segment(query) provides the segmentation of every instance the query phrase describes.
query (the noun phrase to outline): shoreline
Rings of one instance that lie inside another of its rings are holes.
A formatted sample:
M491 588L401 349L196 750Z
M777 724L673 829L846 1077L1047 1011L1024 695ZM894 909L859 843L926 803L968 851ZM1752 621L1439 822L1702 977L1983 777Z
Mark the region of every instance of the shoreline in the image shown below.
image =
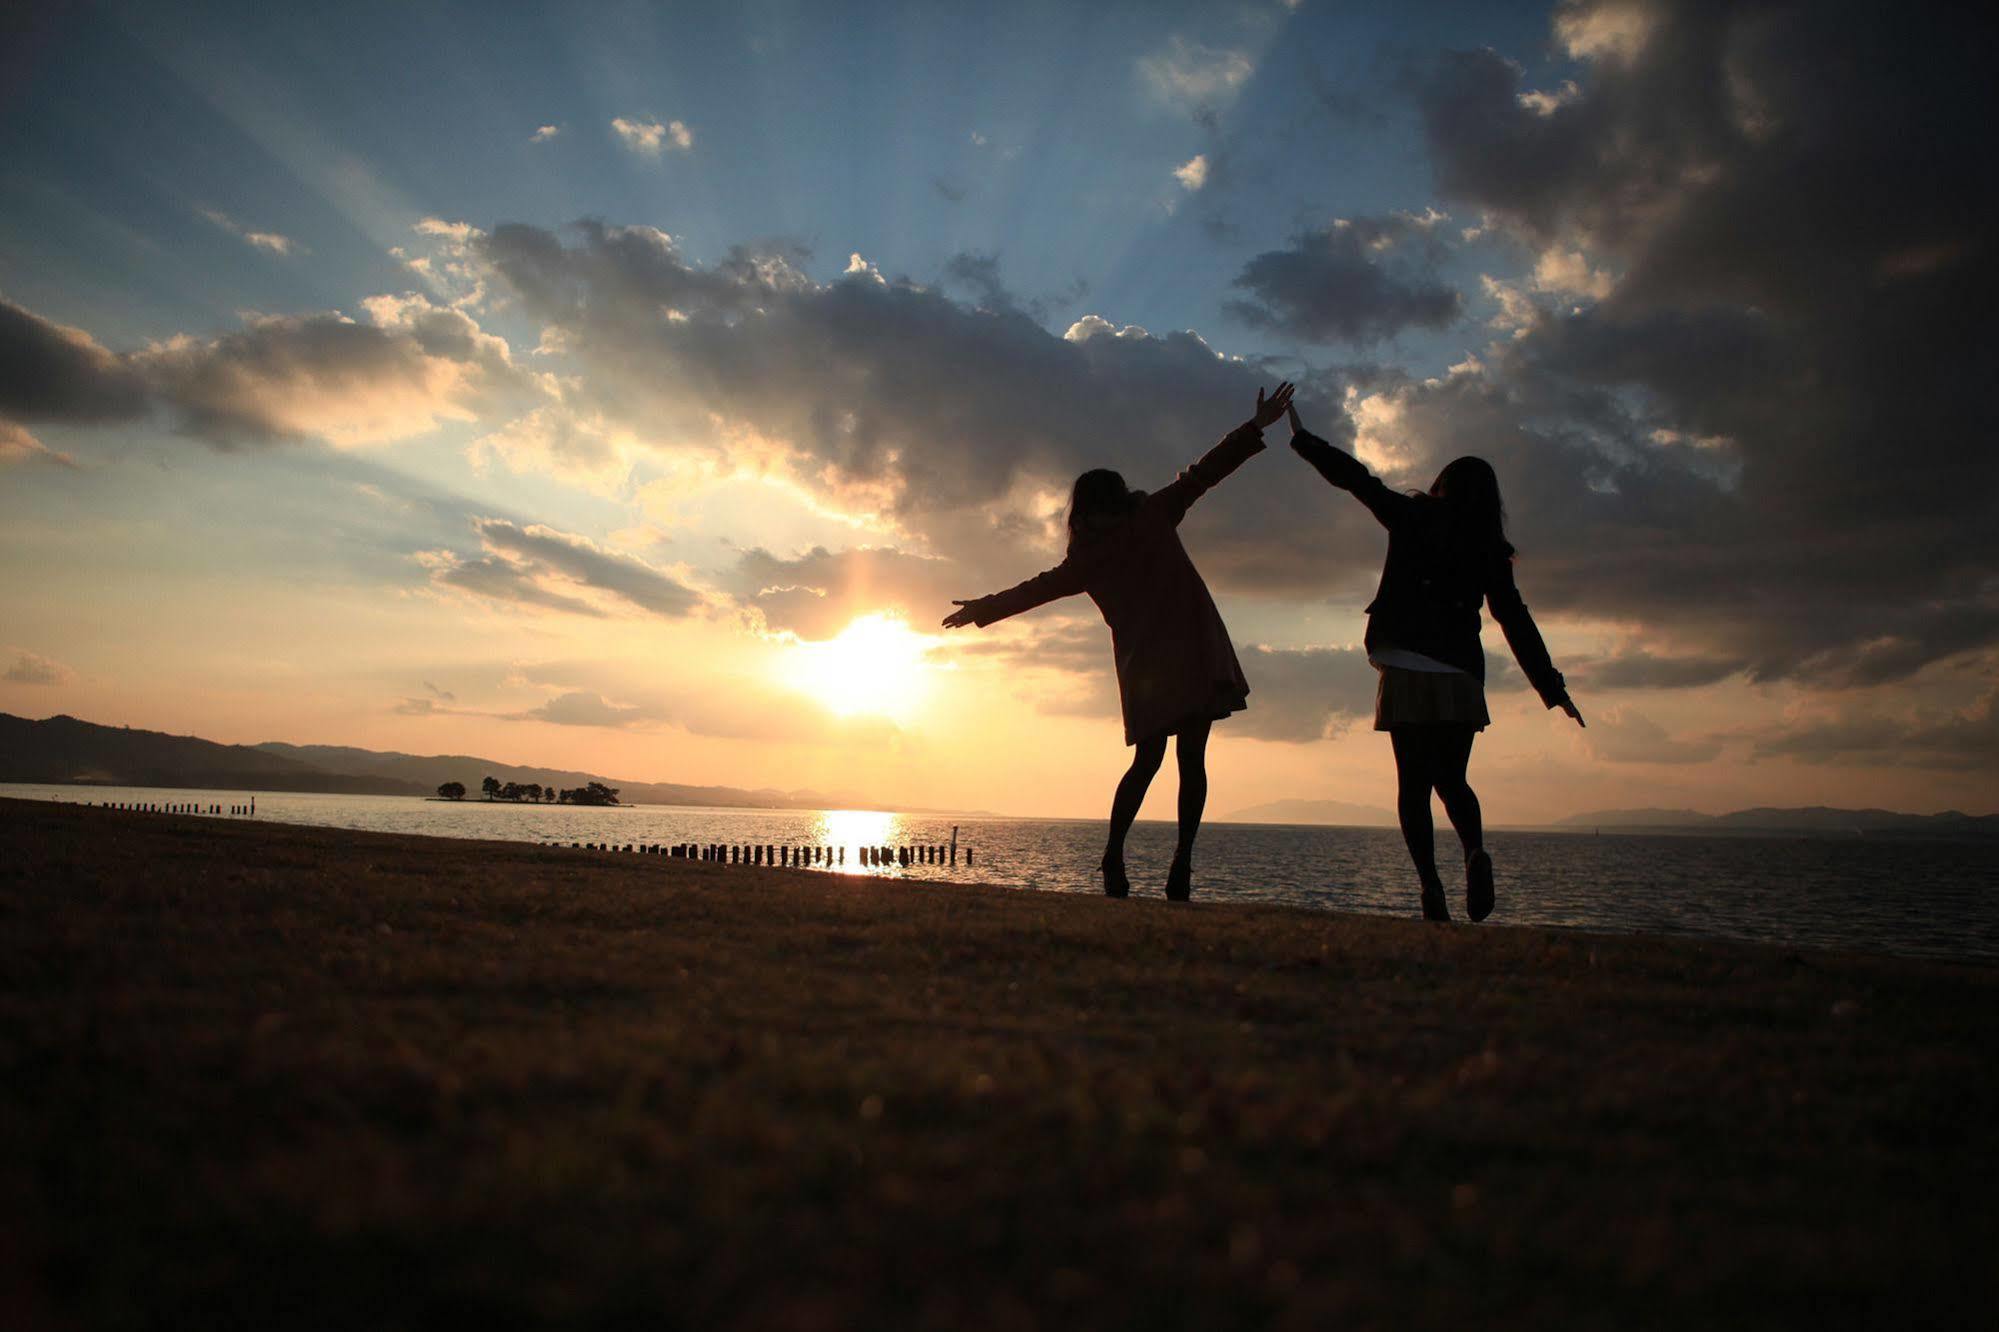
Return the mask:
M1687 1326L1701 1323L1975 1325L1992 1307L1999 1177L1988 1129L1999 1113L1999 969L1701 940L1417 922L1288 907L1100 898L436 838L0 800L0 1176L20 1239L0 1262L32 1325L214 1320L417 1326L460 1314L532 1327L668 1319L706 1326L1321 1326L1340 1323Z

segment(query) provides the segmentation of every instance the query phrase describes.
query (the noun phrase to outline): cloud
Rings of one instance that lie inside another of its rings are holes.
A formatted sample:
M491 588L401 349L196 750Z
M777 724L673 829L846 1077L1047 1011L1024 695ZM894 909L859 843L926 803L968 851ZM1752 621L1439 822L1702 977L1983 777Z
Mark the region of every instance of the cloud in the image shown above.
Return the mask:
M1588 727L1582 732L1583 742L1593 756L1602 761L1620 763L1681 764L1707 762L1721 752L1721 741L1714 737L1692 740L1675 739L1655 722L1636 709L1623 707L1607 709L1589 718Z
M1305 743L1336 737L1358 721L1371 720L1379 675L1367 662L1364 649L1356 647L1284 649L1246 645L1238 647L1238 656L1251 687L1250 707L1227 722L1230 732L1264 740Z
M579 413L558 404L547 404L474 440L467 453L478 468L490 460L498 460L512 473L542 472L572 484L607 492L624 482L630 472L630 454L638 445L631 432L607 420L601 413Z
M967 196L967 192L964 187L939 176L932 176L931 181L932 189L946 202L954 205L962 203Z
M67 453L49 448L36 438L25 427L0 418L0 467L31 463L40 463L71 469L79 468L76 459Z
M124 361L99 344L86 332L50 321L0 298L0 413L21 420L95 423L134 419L148 410L148 392L144 379Z
M668 148L680 151L690 151L693 145L693 134L685 124L678 120L663 123L656 121L636 121L620 117L611 120L611 127L628 148L644 155L656 157Z
M425 296L377 296L362 302L373 321L364 325L339 314L253 318L243 330L205 341L182 335L131 358L187 433L228 448L315 437L343 447L377 443L429 433L446 420L471 421L496 405L537 392L534 382L514 365L506 342L482 330L464 311L432 305Z
M1056 550L1060 511L1075 475L1092 466L1117 466L1141 486L1163 484L1241 420L1278 376L1226 355L1191 333L1152 334L1087 315L1056 337L1004 288L991 256L961 256L948 266L951 283L974 292L976 305L865 268L823 283L806 276L796 252L738 249L711 267L689 262L669 235L650 228L581 222L563 234L505 224L477 243L495 275L575 369L580 388L569 405L655 438L710 451L723 465L786 481L916 553L965 559L991 578L1024 573ZM1324 503L1315 495L1231 485L1197 507L1186 531L1212 578L1267 589L1317 584L1325 548L1305 549L1281 533L1303 531ZM1349 438L1337 387L1324 379L1306 388L1303 403L1323 433Z
M836 552L817 546L798 558L784 559L759 548L744 552L722 581L742 606L755 612L770 630L793 633L809 641L834 637L861 615L883 612L899 615L914 625L929 627L948 613L953 596L967 597L968 575L953 562L886 548L859 547Z
M536 574L552 574L582 587L605 593L631 608L673 619L689 614L701 604L701 595L641 560L608 551L588 539L540 525L520 526L505 519L479 519L474 524L488 552Z
M1189 191L1198 191L1207 183L1209 172L1208 157L1204 154L1198 154L1188 161L1175 169L1172 174L1182 187Z
M1486 356L1481 382L1399 387L1395 401L1430 437L1404 451L1433 461L1450 449L1495 457L1534 560L1521 566L1554 605L1650 627L1679 656L1741 662L1752 679L1792 678L1831 688L1866 687L1999 642L1999 454L1980 445L1998 426L1977 337L1999 299L1999 201L1970 164L1983 160L1987 76L1970 16L1915 23L1880 6L1651 3L1569 3L1556 12L1556 39L1584 65L1573 91L1537 99L1514 63L1493 50L1453 53L1434 64L1418 98L1438 188L1537 256L1527 278L1492 290L1514 338Z
M1458 291L1435 276L1433 228L1415 217L1395 215L1335 220L1330 226L1301 233L1286 249L1265 252L1249 260L1233 283L1252 297L1226 302L1228 311L1248 325L1310 342L1364 344L1377 342L1410 327L1441 328L1457 318L1463 303Z
M446 420L469 420L508 402L540 396L541 385L514 365L506 342L484 331L463 311L433 305L423 295L376 296L361 302L371 321L365 324L338 313L250 318L243 329L207 339L183 334L133 353L114 354L83 332L52 323L18 306L0 301L0 412L11 418L81 424L140 419L158 411L182 432L226 448L316 437L341 446L383 442L426 433Z
M1211 47L1174 35L1163 49L1146 55L1136 63L1141 81L1159 100L1198 107L1229 101L1254 72L1254 62L1246 51Z
M561 131L559 126L551 124L539 126L529 138L529 143L544 143L552 141L560 135Z
M570 692L558 696L539 706L511 716L512 720L536 720L560 725L614 728L625 728L659 720L659 714L643 706L618 704L607 701L600 694L585 692Z
M74 680L75 672L69 667L50 658L15 647L5 649L14 659L2 678L7 683L37 686L63 686Z
M437 700L446 703L456 702L456 695L450 691L441 688L426 679L422 683L427 692Z
M226 214L216 210L201 210L201 215L211 223L237 237L253 247L281 256L310 253L306 248L290 238L274 232L252 230L237 222Z
M1697 655L1658 655L1644 649L1629 649L1610 656L1578 659L1564 665L1571 687L1595 689L1674 689L1697 688L1715 684L1742 673L1746 664L1737 657Z
M1913 708L1885 711L1872 702L1806 712L1756 733L1751 759L1786 758L1817 765L1905 767L1999 775L1999 690L1992 690L1963 709Z
M469 560L448 550L418 551L412 558L428 572L434 585L504 604L603 619L607 613L587 602L544 586L538 570L523 563L492 555Z

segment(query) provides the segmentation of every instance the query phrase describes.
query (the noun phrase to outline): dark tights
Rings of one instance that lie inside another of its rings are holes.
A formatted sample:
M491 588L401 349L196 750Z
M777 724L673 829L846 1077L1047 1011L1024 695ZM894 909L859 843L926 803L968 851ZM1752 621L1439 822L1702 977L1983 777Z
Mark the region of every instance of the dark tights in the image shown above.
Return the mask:
M1482 820L1478 799L1465 778L1476 730L1468 725L1432 724L1396 727L1390 733L1397 765L1398 787L1398 815L1407 847L1426 889L1442 889L1436 866L1430 796L1433 789L1441 800L1466 855L1482 847Z
M1204 755L1212 724L1209 720L1186 723L1178 732L1176 751L1179 777L1177 862L1189 862L1204 810L1208 786ZM1112 807L1105 859L1107 863L1122 863L1125 841L1151 783L1163 761L1167 737L1164 733L1137 742L1131 765L1118 783Z

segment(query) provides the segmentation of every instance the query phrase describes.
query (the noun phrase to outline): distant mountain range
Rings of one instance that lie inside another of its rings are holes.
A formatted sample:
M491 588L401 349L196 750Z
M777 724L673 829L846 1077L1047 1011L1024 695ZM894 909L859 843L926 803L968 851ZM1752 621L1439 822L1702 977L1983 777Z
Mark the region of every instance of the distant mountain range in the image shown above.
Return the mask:
M1715 816L1691 810L1648 808L1588 811L1564 818L1552 826L1564 828L1651 829L1695 831L1716 833L1772 831L1835 835L1889 835L1963 837L1999 837L1999 815L1970 815L1955 810L1924 816L1877 809L1843 809L1818 806L1795 808L1758 807Z
M576 788L595 780L618 789L625 803L805 809L887 807L852 793L703 786L621 780L589 772L512 765L474 756L421 756L337 746L300 746L275 741L253 746L225 745L194 737L99 725L63 715L37 721L0 713L0 782L83 784L428 796L446 781L461 781L476 796L483 779Z
M1306 825L1361 826L1392 826L1397 822L1394 813L1387 809L1331 800L1282 799L1237 810L1218 820L1230 822Z

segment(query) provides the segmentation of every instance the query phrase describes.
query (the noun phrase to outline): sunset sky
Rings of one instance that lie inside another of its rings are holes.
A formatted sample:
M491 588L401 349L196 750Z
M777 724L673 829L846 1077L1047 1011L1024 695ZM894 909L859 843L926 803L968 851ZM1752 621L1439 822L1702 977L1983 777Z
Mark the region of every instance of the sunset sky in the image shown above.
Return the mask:
M1410 488L1464 452L1490 458L1505 488L1521 583L1590 728L1541 709L1488 624L1493 716L1472 766L1490 821L1535 823L1602 806L1869 805L1990 812L1999 766L1999 442L1992 409L1995 205L1981 39L1920 6L1678 3L1267 4L21 5L0 27L0 709L253 742L333 743L588 769L627 779L851 791L887 802L1100 818L1125 761L1104 625L1080 597L986 630L940 631L951 600L996 590L1057 561L1068 484L1092 465L1156 487L1250 413L1258 386L1295 379L1306 424ZM1182 528L1241 649L1251 707L1215 730L1212 813L1292 796L1392 806L1391 762L1359 641L1385 538L1367 514L1288 452L1283 429ZM1146 814L1171 816L1170 774Z

